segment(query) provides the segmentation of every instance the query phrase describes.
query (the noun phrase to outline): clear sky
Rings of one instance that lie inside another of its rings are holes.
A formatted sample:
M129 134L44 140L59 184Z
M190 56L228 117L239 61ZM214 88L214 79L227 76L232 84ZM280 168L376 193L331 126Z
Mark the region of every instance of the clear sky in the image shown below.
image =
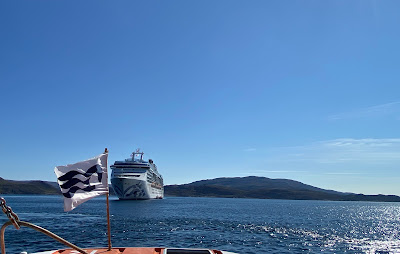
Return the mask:
M55 1L51 0L25 1L0 1L0 177L16 180L37 179L55 181L54 167L87 159L109 149L109 163L129 157L130 153L140 146L148 158L154 159L167 184L177 184L218 177L257 176L292 179L323 188L367 194L400 194L400 1L335 0L295 1L284 0L258 1L186 1Z

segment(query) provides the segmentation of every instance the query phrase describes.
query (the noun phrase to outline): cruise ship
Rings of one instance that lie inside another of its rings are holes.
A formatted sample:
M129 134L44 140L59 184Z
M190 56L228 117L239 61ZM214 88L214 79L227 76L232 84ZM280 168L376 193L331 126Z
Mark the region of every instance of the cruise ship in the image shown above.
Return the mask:
M158 173L157 167L151 159L147 161L143 160L144 153L138 149L131 154L131 158L121 161L117 161L109 167L112 169L111 177L111 181L114 191L119 198L120 199L133 199L137 200L146 199L162 199L164 196L164 192L163 177Z

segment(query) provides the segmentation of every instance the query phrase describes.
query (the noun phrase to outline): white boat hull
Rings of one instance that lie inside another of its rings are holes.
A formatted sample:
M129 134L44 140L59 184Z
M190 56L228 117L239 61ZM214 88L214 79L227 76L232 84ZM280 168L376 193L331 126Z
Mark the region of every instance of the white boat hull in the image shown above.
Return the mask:
M143 179L134 179L126 177L116 177L111 179L112 184L114 191L119 198L124 200L131 199L135 200L158 199L162 199L164 196L164 192L163 187L159 188L154 187L145 180Z

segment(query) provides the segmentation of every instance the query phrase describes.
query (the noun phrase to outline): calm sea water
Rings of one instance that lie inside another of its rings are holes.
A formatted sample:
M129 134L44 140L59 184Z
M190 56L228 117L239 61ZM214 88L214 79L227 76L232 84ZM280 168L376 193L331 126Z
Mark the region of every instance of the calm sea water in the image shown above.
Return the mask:
M152 246L212 248L243 253L358 253L400 253L400 204L396 203L304 201L213 198L187 198L171 197L160 200L136 201L119 201L112 197L110 203L112 239L113 246ZM15 196L5 195L7 202L19 216L23 220L31 222L48 229L81 247L107 246L105 197L97 198L83 204L73 211L68 213L63 212L61 196ZM34 252L64 247L53 240L33 230L26 228L19 230L9 227L6 232L6 243L7 253L18 253L22 251ZM4 223L6 219L5 215L1 215L0 223Z

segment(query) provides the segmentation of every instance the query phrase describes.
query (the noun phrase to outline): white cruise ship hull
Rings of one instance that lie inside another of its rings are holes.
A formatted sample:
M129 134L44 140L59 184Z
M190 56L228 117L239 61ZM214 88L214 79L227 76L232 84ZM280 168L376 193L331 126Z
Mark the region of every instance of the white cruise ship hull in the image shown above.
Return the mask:
M111 177L111 181L115 194L121 199L131 199L135 200L152 199L162 199L164 196L164 192L163 177L158 173L157 167L151 159L147 161L143 160L143 153L138 150L132 154L130 159L126 159L123 161L117 161L109 167L112 169ZM140 155L140 159L136 159L137 155Z
M126 177L111 178L112 185L115 193L120 199L146 200L144 199L161 199L164 197L164 193L163 188L159 188L151 186L146 180L128 178Z

